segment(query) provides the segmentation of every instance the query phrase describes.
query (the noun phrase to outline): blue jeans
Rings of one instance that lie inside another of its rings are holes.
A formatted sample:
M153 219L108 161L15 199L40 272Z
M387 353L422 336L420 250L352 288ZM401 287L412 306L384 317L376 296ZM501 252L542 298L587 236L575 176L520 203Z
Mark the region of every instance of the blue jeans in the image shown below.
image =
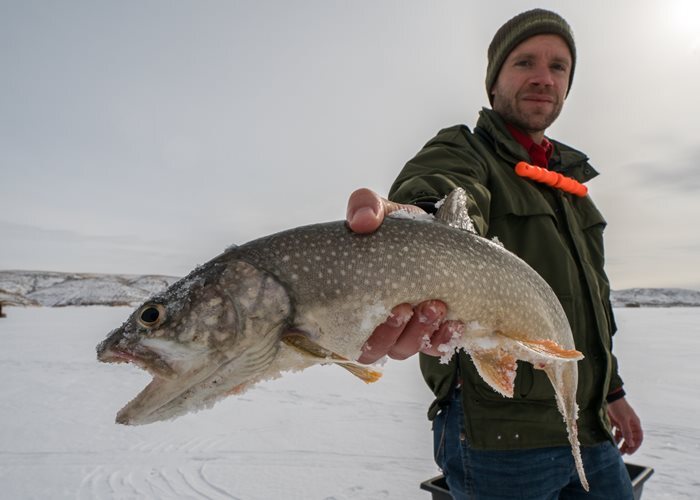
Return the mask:
M541 500L571 499L592 500L634 500L634 495L630 479L618 450L611 442L605 442L594 446L582 447L583 462L591 492L586 492L582 487L576 472L570 446L501 451L478 450L471 448L465 438L463 413L460 393L457 389L449 405L440 411L433 424L435 460L443 472L453 498L457 500L489 500L518 499Z

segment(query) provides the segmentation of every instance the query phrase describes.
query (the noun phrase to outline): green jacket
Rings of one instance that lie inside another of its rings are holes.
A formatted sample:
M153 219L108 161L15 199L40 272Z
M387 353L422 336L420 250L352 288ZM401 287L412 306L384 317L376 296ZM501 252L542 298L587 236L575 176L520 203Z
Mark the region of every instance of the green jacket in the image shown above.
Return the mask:
M592 445L612 438L606 410L606 395L622 386L612 348L612 336L616 329L609 297L609 283L604 270L603 233L606 222L589 197L581 198L518 176L513 169L518 161L529 161L528 153L510 134L501 118L493 110L483 109L473 133L463 124L440 131L403 169L390 190L389 199L403 203L435 202L459 185L469 193L469 211L480 234L489 238L498 237L505 247L523 259L547 281L557 295L570 322L576 345L586 356L578 365L579 438L582 445ZM567 434L554 398L554 390L543 371L533 369L529 363L518 362L514 399L507 399L495 392L481 379L468 355L462 353L448 365L440 364L437 358L421 355L420 363L424 378L437 397L427 413L432 420L447 399L459 373L462 382L467 438L472 446L483 449L510 449L568 445ZM585 155L561 143L550 141L555 145L550 168L583 183L597 175Z

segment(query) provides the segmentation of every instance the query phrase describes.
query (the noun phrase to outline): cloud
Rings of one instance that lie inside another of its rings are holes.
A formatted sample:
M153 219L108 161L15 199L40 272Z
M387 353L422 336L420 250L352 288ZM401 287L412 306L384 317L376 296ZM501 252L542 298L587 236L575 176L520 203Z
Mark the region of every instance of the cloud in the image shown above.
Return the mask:
M0 268L5 269L93 272L123 272L129 274L156 273L169 274L168 270L176 270L178 275L183 273L182 263L187 259L172 242L159 241L125 235L99 235L83 233L76 231L45 228L37 225L18 224L0 219L0 232L3 236L3 243L0 247Z
M636 178L637 183L656 189L661 189L680 192L684 194L693 193L697 194L700 189L700 168L698 168L698 158L700 158L700 147L693 146L681 150L671 147L664 149L667 155L656 161L643 161L630 164L624 167L630 178Z

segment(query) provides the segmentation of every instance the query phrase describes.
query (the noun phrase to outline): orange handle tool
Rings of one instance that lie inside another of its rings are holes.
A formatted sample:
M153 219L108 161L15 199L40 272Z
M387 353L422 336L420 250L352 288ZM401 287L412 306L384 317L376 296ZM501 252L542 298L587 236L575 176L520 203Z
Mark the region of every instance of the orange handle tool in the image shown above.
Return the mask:
M587 187L574 179L563 175L557 172L552 171L536 166L528 164L527 162L522 161L515 165L515 173L522 177L530 179L578 196L583 197L587 195L588 191Z

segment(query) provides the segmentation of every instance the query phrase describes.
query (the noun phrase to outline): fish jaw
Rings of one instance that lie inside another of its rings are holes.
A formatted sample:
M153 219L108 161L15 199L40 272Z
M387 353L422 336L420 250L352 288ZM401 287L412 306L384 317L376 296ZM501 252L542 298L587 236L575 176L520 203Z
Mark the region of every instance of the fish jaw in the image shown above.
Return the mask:
M99 351L98 360L109 363L131 363L149 372L154 378L139 394L118 412L115 422L126 425L141 425L175 418L190 412L211 407L217 401L233 393L240 392L260 380L276 356L279 346L276 333L272 332L267 343L253 343L232 359L216 351L190 348L186 345L164 339L143 339L131 351L123 347L106 346Z
M131 363L153 375L153 380L131 401L118 412L116 419L117 423L129 425L137 425L164 419L156 417L179 400L193 386L212 375L219 367L220 363L216 363L215 353L204 351L187 351L184 347L174 342L163 339L143 339L139 343L115 342L109 340L118 336L111 336L98 347L98 360L107 363ZM178 415L172 414L171 418Z
M191 369L172 379L166 379L156 376L151 383L118 413L116 422L128 425L140 425L172 419L194 411L212 407L216 402L232 394L240 394L253 385L267 378L274 378L275 374L268 374L270 366L274 364L280 347L279 336L280 332L275 331L270 337L275 341L256 344L254 348L248 349L233 359L202 355L196 363L193 358L188 359Z
M141 425L174 418L188 412L192 409L186 402L186 395L191 389L203 380L211 377L219 367L215 365L209 367L205 366L174 379L167 379L156 375L150 383L132 400L117 413L116 422L125 425Z

